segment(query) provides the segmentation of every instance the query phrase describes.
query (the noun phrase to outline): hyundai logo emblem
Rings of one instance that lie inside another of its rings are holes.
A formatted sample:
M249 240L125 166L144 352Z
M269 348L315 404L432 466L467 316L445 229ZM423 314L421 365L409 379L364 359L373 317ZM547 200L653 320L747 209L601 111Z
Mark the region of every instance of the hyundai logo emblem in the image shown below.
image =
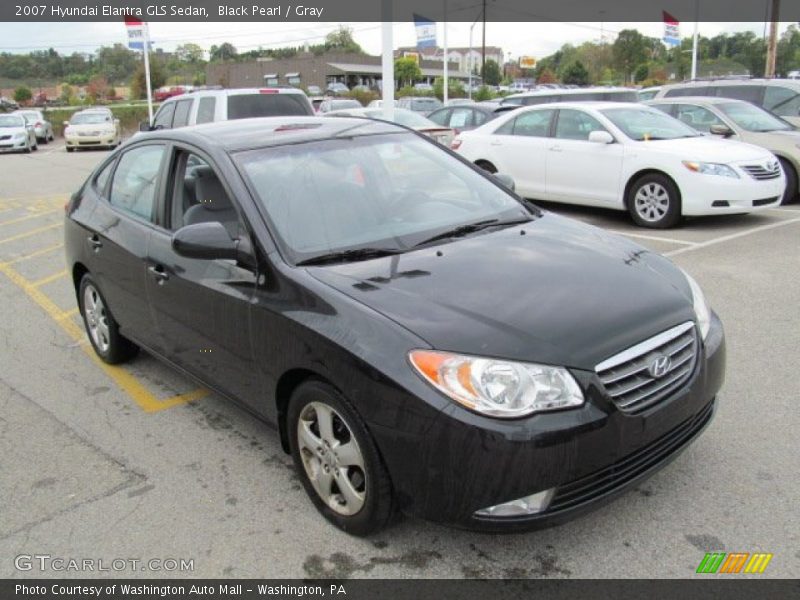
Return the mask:
M669 356L660 354L653 358L648 368L648 372L653 378L658 379L662 377L668 373L671 367L671 360Z

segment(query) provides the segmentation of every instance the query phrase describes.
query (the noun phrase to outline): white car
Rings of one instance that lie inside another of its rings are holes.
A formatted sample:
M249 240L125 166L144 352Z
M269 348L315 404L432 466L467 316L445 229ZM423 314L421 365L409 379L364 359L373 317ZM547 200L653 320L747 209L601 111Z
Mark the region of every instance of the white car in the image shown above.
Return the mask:
M754 145L708 137L658 110L637 104L609 102L574 102L521 108L503 115L480 127L457 136L451 147L473 163L491 172L500 172L513 178L518 194L529 198L629 211L634 221L641 226L663 228L674 226L684 216L746 213L779 205L787 183L777 158L770 152Z
M22 115L14 114L0 114L0 152L10 152L21 151L29 153L33 150L37 150L38 147L33 124L27 121Z
M54 134L52 124L45 118L43 113L39 110L24 109L13 112L26 118L29 123L33 124L34 129L37 141L46 144L50 141L54 141Z
M65 123L64 135L66 143L66 152L73 152L76 148L101 147L112 148L118 146L122 141L121 129L119 120L114 118L111 112L107 109L87 109L75 113L69 121Z

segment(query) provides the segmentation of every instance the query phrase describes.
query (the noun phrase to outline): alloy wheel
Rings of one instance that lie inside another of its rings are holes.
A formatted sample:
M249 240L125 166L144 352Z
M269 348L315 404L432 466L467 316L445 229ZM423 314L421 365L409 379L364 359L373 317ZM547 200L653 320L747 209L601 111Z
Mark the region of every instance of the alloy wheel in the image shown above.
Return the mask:
M104 304L97 290L91 285L87 285L84 291L84 314L88 330L97 348L103 353L107 353L110 346L110 330L107 312Z
M349 425L341 415L329 405L321 402L310 402L303 409L297 422L297 438L300 455L306 474L315 490L328 507L340 515L351 516L359 512L365 504L367 480L363 455Z
M653 182L649 182L639 188L634 198L634 208L638 216L645 221L652 223L662 220L668 212L670 207L670 197L668 192L665 187L658 183Z

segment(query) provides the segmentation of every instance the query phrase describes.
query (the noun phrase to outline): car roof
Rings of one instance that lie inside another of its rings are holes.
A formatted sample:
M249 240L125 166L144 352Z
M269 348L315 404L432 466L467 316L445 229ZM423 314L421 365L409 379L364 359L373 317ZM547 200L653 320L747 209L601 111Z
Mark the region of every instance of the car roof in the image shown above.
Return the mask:
M512 112L525 112L544 108L555 109L570 109L568 108L584 109L589 108L598 110L602 110L612 108L621 108L644 107L649 108L646 104L642 103L605 101L573 101L569 102L558 102L546 103L520 107Z
M691 103L713 105L725 103L730 103L751 104L751 103L738 99L714 96L674 96L670 97L663 97L654 99L644 102L644 104L658 104Z
M512 98L531 97L535 97L555 95L568 95L586 93L613 93L636 92L636 90L622 87L586 87L584 88L571 88L567 89L561 88L546 89L509 95L504 99Z
M298 88L291 87L271 86L266 86L259 88L247 88L205 89L195 90L180 95L172 96L163 102L176 102L183 99L207 96L229 96L247 94L260 94L264 90L271 90L271 93L286 94L293 94L306 95L304 91Z
M279 116L223 121L171 129L164 129L142 133L136 136L136 141L148 139L166 139L201 145L212 143L231 153L251 149L271 147L336 138L344 135L351 136L360 136L387 133L402 133L408 130L386 122L344 117L334 118L323 117Z
M699 80L670 84L662 86L665 90L684 87L732 86L740 85L761 85L791 87L800 90L800 80L784 79L769 79L761 78L739 79L731 78L733 79L717 79Z

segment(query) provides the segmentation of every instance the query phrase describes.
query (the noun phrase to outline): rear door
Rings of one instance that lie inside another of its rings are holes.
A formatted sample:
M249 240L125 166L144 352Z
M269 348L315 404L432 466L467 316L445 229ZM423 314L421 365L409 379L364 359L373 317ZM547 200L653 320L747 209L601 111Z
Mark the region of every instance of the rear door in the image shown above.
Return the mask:
M257 279L256 268L229 260L205 260L183 257L174 252L171 245L172 234L182 226L200 222L217 221L224 225L232 238L249 238L248 229L219 170L206 155L187 147L176 146L169 162L165 199L159 218L159 226L154 230L147 258L147 288L154 319L165 339L167 354L172 361L196 376L208 381L225 393L242 400L256 408L263 398L259 369L254 365L251 338L251 307Z
M575 109L560 109L556 118L554 137L547 143L546 176L548 199L578 204L606 206L621 203L619 189L623 157L623 146L617 143L603 144L589 141L589 134L593 131L608 131L605 127L589 113Z
M515 180L516 190L520 195L531 198L546 198L545 172L546 153L552 118L555 113L554 109L545 109L526 112L507 122L489 137L489 155L499 171L509 175Z
M152 142L131 147L122 153L107 186L91 217L92 232L87 236L86 242L91 252L92 262L89 268L96 280L123 334L158 352L163 352L163 345L154 325L147 302L145 279L145 264L150 237L153 230L157 197L161 192L163 163L167 152L165 143Z

